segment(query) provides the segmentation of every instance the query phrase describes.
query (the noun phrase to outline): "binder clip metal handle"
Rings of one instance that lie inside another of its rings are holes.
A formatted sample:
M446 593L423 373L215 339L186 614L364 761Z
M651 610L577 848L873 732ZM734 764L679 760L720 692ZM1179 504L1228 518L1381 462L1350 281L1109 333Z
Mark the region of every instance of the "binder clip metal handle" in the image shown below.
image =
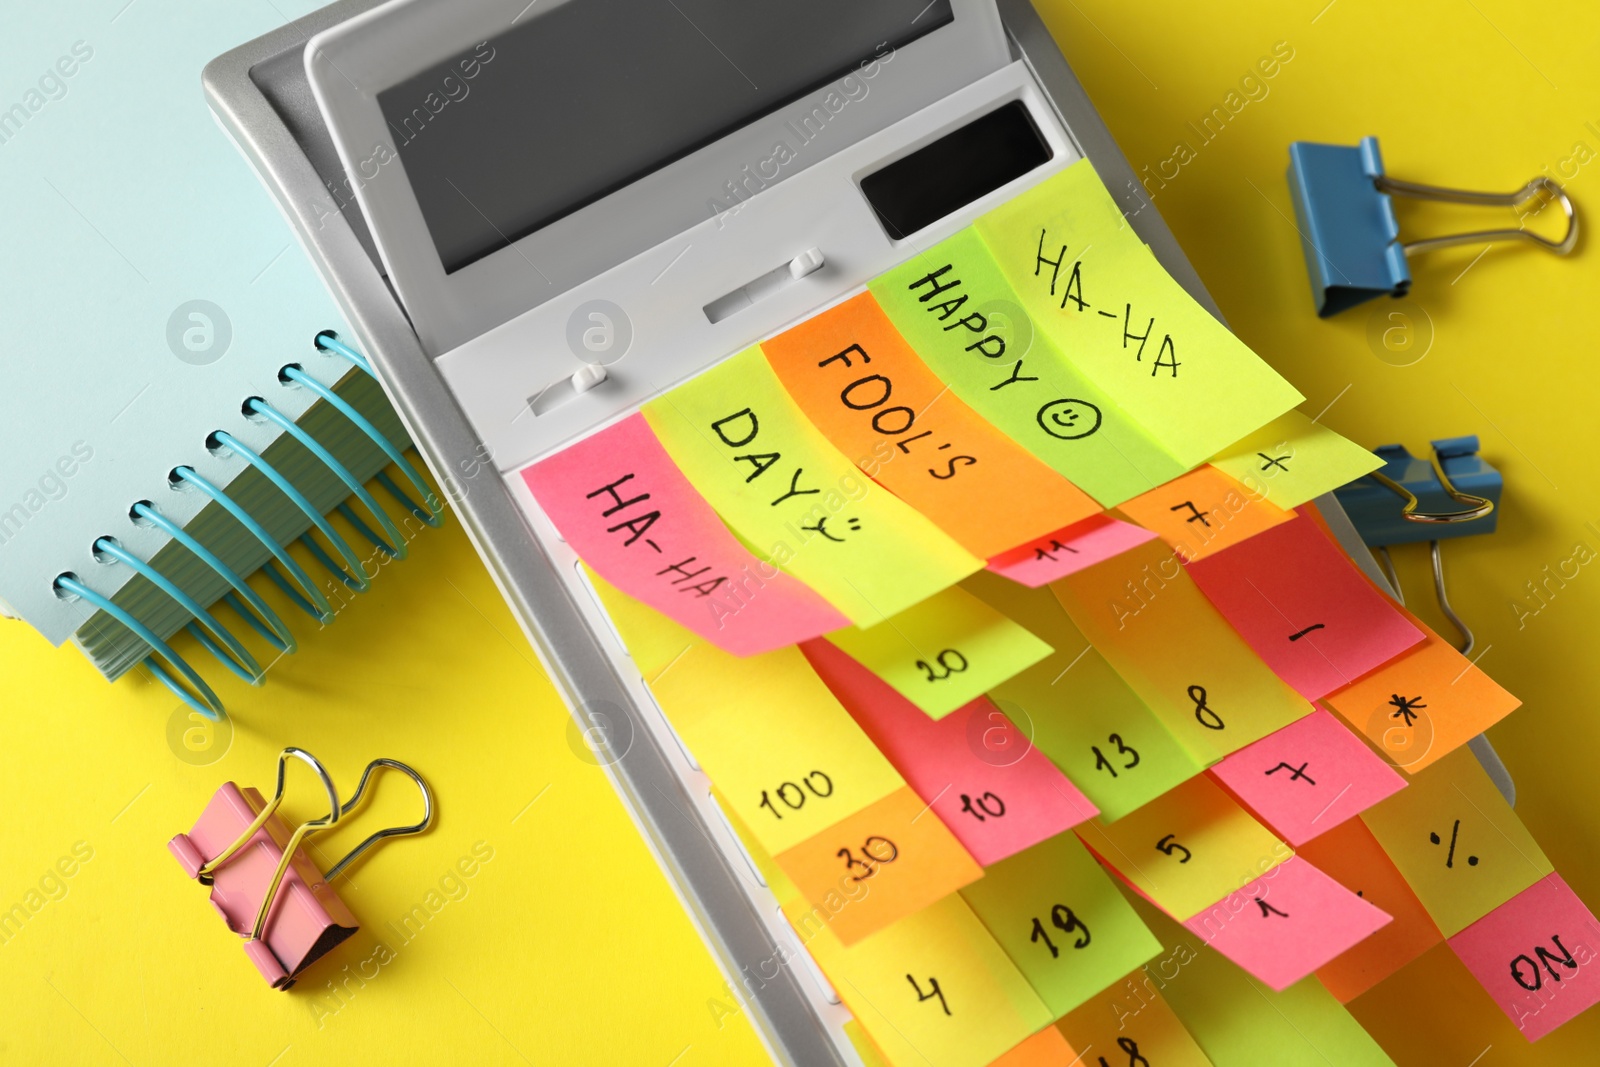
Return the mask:
M1521 239L1561 255L1571 253L1579 237L1579 222L1574 204L1561 186L1549 177L1538 177L1511 194L1487 193L1414 183L1390 177L1385 172L1376 137L1365 137L1357 147L1294 141L1290 146L1289 183L1318 314L1324 318L1386 293L1399 298L1409 292L1412 280L1408 257L1452 245ZM1550 239L1520 228L1485 230L1402 242L1391 199L1396 196L1487 206L1520 208L1545 198L1559 202L1566 217L1566 233L1559 239Z

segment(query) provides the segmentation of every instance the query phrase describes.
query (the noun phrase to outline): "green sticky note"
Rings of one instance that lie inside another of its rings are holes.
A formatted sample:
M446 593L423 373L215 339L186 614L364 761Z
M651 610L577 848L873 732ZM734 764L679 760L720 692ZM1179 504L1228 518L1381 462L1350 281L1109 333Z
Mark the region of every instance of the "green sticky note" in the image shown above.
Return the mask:
M1259 982L1145 901L1128 894L1136 913L1165 947L1159 960L1146 966L1140 979L1172 1008L1212 1062L1218 1065L1294 1064L1337 1065L1341 1067L1392 1067L1393 1062L1350 1013L1312 975L1278 993ZM1132 995L1123 1002L1129 1023L1136 1022L1141 1001Z
M1051 654L1051 647L1015 621L959 587L951 587L870 628L849 628L828 634L826 639L872 672L933 719L942 718Z
M1110 823L1145 804L1203 770L1118 674L1088 642L1047 588L1030 589L988 571L967 578L964 587L1050 644L1055 650L1048 658L991 690L991 697L1046 756L1101 810L1101 819Z
M1156 955L1162 946L1135 914L1112 879L1072 833L1062 833L987 868L983 878L959 891L1055 1018L1063 1016Z
M1038 331L1070 356L1074 366L1187 467L1198 464L1303 401L1303 397L1175 282L1128 226L1089 162L1081 160L979 219L975 225Z
M1211 464L1234 478L1256 495L1283 509L1291 509L1380 468L1384 462L1373 453L1315 422L1298 411L1289 411L1212 458Z
M1108 508L1182 474L1185 466L1158 445L1128 414L1033 325L978 234L969 227L869 284L870 290L897 329L926 364L966 403L1022 446Z

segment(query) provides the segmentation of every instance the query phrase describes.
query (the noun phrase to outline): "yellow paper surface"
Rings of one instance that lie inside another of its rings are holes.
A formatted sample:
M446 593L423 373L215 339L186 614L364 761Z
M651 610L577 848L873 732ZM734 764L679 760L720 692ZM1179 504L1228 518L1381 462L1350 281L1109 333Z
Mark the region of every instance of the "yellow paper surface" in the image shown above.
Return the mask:
M826 639L862 664L934 719L941 718L1050 655L1051 647L1037 636L960 587L952 587L868 629L853 628L828 634Z
M1463 746L1410 777L1409 786L1360 815L1446 938L1451 937L1554 870L1552 865L1520 819L1503 798L1470 750Z
M951 585L984 565L919 513L865 477L809 423L781 385L758 347L751 347L643 407L644 414L669 454L722 518L775 565L803 580L858 625L872 625Z
M1248 884L1292 856L1293 851L1246 812L1209 777L1200 774L1142 808L1109 825L1094 819L1076 828L1084 842L1156 904L1182 922Z
M1292 509L1383 466L1381 458L1297 411L1289 411L1216 455L1210 463L1242 484L1249 492L1283 509Z
M1122 978L1056 1023L1077 1057L1068 1067L1095 1067L1103 1056L1106 1064L1139 1064L1132 1056L1137 1055L1153 1067L1211 1067L1212 1061L1206 1057L1180 1019L1158 991L1154 980L1148 977L1146 967Z
M1088 160L1081 160L979 219L976 226L1039 331L1053 339L1080 370L1187 467L1200 462L1302 402L1304 398L1179 286L1132 231L1111 221L1118 210Z
M826 928L791 907L784 909L803 943L890 1064L900 1067L984 1067L1051 1021L1051 1015L961 897L952 895L847 948ZM940 995L933 995L935 981Z
M1042 332L1034 328L976 231L968 228L868 284L883 310L925 363L965 402L1033 454L1107 507L1176 477L1185 467L1166 452L1102 389L1081 372Z
M1051 588L1078 626L1196 760L1207 765L1311 712L1311 705L1277 677L1243 641L1202 594L1164 543L1152 541L1053 583Z
M904 781L855 723L794 646L751 657L735 657L698 638L663 615L591 575L603 603L638 662L652 670L644 676L658 705L692 755L714 782L731 814L738 816L763 848L776 855L905 786Z
M1062 833L987 868L984 877L960 892L1055 1017L1062 1016L1157 954L1161 946L1132 910L1113 879L1072 833Z
M1031 589L986 571L968 578L963 586L1049 642L1056 649L1049 657L994 689L991 695L1008 716L1100 809L1102 819L1112 821L1139 807L1203 769L1085 637L1048 589Z

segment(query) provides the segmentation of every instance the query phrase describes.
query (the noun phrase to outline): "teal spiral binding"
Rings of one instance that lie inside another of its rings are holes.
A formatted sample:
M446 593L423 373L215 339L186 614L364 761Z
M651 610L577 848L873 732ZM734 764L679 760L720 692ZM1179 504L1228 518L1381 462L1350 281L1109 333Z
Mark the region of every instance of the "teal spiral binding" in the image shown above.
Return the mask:
M79 599L115 619L150 647L144 662L152 674L188 706L213 721L226 713L221 701L195 668L130 611L90 588L78 575L66 571L53 582L58 596ZM108 535L95 540L94 552L101 561L129 566L194 617L184 628L223 665L254 686L262 683L265 672L247 648L203 605L154 566ZM255 468L289 498L313 525L298 540L337 581L358 592L368 589L371 578L357 553L332 525L278 469L227 431L217 430L207 438L208 448L229 450ZM260 569L296 606L326 625L335 615L328 597L286 550L243 506L188 465L179 465L167 477L173 488L197 490L222 507L267 549L272 558ZM129 518L158 528L221 576L231 589L222 598L250 627L281 654L294 654L299 645L281 618L238 574L195 537L146 500L133 504ZM335 508L373 548L391 558L405 558L408 546L400 528L353 473L304 428L259 396L245 401L244 413L267 420L301 444L340 479L382 529L380 535L345 500ZM432 528L443 524L443 504L399 448L343 397L305 372L297 362L281 369L279 379L287 387L308 388L362 431L394 463L424 501L418 504L383 470L374 477L388 495L414 517ZM368 359L327 330L314 339L318 351L343 359L370 376L374 372ZM320 530L343 562L341 567L312 534Z

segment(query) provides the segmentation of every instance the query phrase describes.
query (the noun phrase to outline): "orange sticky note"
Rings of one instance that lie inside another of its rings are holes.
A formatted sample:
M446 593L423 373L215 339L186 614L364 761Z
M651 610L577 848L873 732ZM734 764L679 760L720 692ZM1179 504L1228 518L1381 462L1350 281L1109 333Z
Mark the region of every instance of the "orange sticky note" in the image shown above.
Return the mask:
M1153 540L1054 583L1050 587L1080 629L1198 762L1206 766L1308 714L1313 708L1263 663L1203 595L1164 543Z
M774 856L774 861L794 883L806 901L828 910L827 928L847 946L951 894L983 875L979 866L923 800L909 788L902 788L835 824L814 837ZM840 898L847 903L834 908Z
M1100 507L1088 496L976 414L931 372L896 330L870 293L863 293L760 344L763 352L792 398L824 435L863 471L929 518L971 553L988 558L1098 513Z
M1553 871L1551 863L1469 749L1459 749L1412 778L1409 786L1360 815L1447 939Z
M1081 1057L1074 1051L1059 1030L1052 1026L1039 1031L993 1062L990 1067L1071 1067L1081 1061Z
M854 945L843 945L835 935L837 931L790 904L783 910L801 941L887 1061L895 1067L984 1067L1051 1022L1048 1012L960 896L950 896Z
M1102 1057L1108 1065L1140 1064L1140 1059L1154 1067L1209 1067L1213 1064L1144 971L1137 971L1080 1006L1055 1025L1071 1046L1075 1057L1066 1062L1073 1067L1097 1067Z
M1293 851L1261 825L1207 776L1196 776L1115 823L1105 824L1096 819L1079 826L1076 831L1085 844L1144 896L1182 923L1291 858Z
M1423 641L1401 657L1328 696L1323 701L1373 742L1379 751L1402 769L1414 775L1454 751L1520 706L1520 700L1494 682L1490 677L1403 607L1394 605L1423 635Z
M1317 970L1316 977L1342 1003L1348 1003L1441 941L1442 935L1405 880L1361 820L1353 818L1300 847L1299 856L1392 917L1392 921Z
M1203 466L1119 505L1119 510L1141 526L1156 533L1187 562L1199 560L1291 519L1294 515L1247 491L1244 486L1213 466Z

